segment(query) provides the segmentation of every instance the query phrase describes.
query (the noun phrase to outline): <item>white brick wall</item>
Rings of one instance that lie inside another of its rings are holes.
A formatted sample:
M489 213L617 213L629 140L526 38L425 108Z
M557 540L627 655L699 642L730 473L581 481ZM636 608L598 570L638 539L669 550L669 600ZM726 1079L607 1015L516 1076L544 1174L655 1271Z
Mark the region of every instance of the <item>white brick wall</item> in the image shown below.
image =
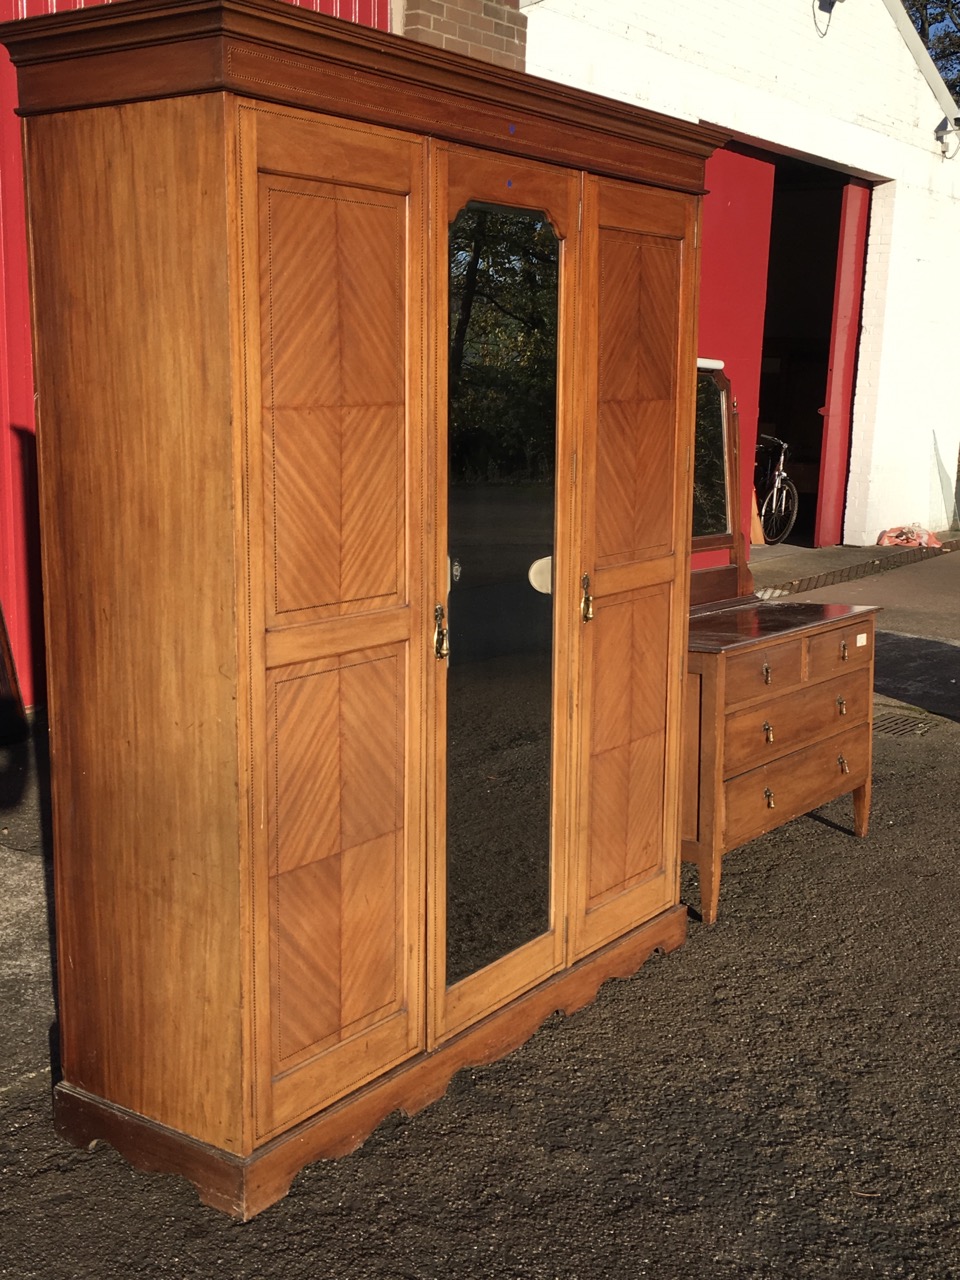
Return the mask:
M717 123L739 139L877 181L872 207L844 539L853 544L871 544L884 526L916 521L933 530L949 525L960 444L960 385L955 373L960 357L960 157L945 160L933 133L945 113L884 0L844 0L828 16L809 0L689 0L683 5L664 5L661 0L536 0L528 5L527 70L684 119Z

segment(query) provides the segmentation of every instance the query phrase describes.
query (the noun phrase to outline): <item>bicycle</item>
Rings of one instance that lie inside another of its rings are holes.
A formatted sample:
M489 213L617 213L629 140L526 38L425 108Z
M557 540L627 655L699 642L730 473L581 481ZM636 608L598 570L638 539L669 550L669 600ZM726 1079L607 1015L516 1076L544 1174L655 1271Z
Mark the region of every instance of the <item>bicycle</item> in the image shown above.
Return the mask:
M795 485L785 471L785 462L789 449L787 443L770 435L761 435L758 445L756 473L760 520L766 544L781 543L790 534L796 520L799 503L799 496Z

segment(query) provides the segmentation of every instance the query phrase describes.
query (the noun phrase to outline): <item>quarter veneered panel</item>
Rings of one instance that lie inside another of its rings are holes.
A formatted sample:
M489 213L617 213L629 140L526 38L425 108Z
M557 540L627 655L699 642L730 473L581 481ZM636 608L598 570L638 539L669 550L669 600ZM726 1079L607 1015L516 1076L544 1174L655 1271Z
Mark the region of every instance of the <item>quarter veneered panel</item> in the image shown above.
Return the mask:
M596 606L597 623L594 654L593 728L592 741L594 754L662 730L665 711L666 685L666 655L663 639L669 620L668 588L662 587Z
M662 855L663 831L663 795L665 771L665 734L659 731L631 742L629 766L629 813L627 825L624 876L626 883L659 867Z
M340 770L338 731L340 704L339 672L332 671L276 681L271 744L274 768L271 773L275 790L275 801L271 808L271 845L274 855L274 868L282 872L334 855L340 850L339 796Z
M634 406L633 424L636 438L644 442L633 460L634 496L632 546L634 558L643 558L648 550L655 551L670 546L673 519L674 470L676 453L675 430L676 405L673 400L646 400Z
M389 405L349 408L343 411L341 534L341 594L344 601L386 597L394 593L402 570L403 542L396 537L395 516L402 504L402 413L398 408Z
M610 559L618 548L623 556L635 545L636 505L637 480L636 409L634 402L608 401L598 405L597 460L597 523L598 562L602 563Z
M402 660L397 653L330 660L272 679L275 713L271 740L269 828L274 845L271 908L275 1024L280 1062L307 1049L340 1042L364 1020L372 1022L395 1012L399 1003L403 924L403 879Z
M340 331L339 336L342 364L342 394L345 405L400 405L404 392L404 203L393 195L379 200L346 197L338 205L337 232Z
M672 400L676 393L676 376L679 310L680 246L678 241L647 237L643 243L641 296L639 322L640 340L635 351L638 398L645 400Z
M396 924L401 904L400 839L391 834L352 849L343 855L342 944L342 1021L346 1029L362 1020L390 1013L399 1005L400 979Z
M669 606L668 587L645 592L633 601L631 609L630 677L628 689L623 691L630 704L630 737L632 741L663 730L666 711L666 689L667 657L663 637L667 634L669 621Z
M594 638L588 857L588 903L623 888L661 863L663 837L663 794L665 775L666 652L663 642L669 615L669 587L661 587L599 605L596 610Z
M301 621L304 611L355 612L358 606L383 607L403 599L405 327L405 198L396 194L267 175L260 179L262 381L266 512L267 621Z
M324 662L323 668L271 676L273 712L270 734L272 803L269 807L271 841L274 848L273 867L284 872L400 830L403 822L403 724L402 660L395 654L373 658Z
M267 305L262 328L265 403L271 408L330 406L339 403L340 391L337 206L320 184L300 182L288 188L275 185L283 180L266 176L261 179L261 295Z
M663 830L664 736L661 732L604 753L593 760L591 784L591 834L588 903L593 903L629 886L660 866Z
M333 857L273 877L272 946L274 957L274 1007L276 1012L277 1062L281 1062L306 1048L338 1040L341 1023L340 970L341 938L341 857Z
M402 790L403 710L400 660L393 656L342 668L341 676L340 730L341 742L341 826L343 847L348 848L399 830L402 822Z
M678 241L607 228L600 234L598 415L597 420L597 566L627 563L667 552L673 544L675 440L676 430L676 349L679 321L680 246Z
M588 883L588 904L624 882L627 822L630 804L630 746L626 745L608 750L594 757L591 763L590 792L590 829Z
M266 481L274 494L272 528L267 534L267 573L273 577L273 608L279 615L295 610L305 598L330 603L340 597L341 495L341 412L331 408L289 408L276 410L272 416L272 429L266 440Z
M597 756L614 747L627 745L631 737L630 664L632 660L633 630L632 604L628 600L613 604L604 604L596 608L596 626L594 636L593 672L592 751Z
M599 379L598 387L600 402L633 402L638 398L637 367L637 352L642 339L641 312L643 261L642 239L630 233L602 230L600 241L600 320L598 362Z

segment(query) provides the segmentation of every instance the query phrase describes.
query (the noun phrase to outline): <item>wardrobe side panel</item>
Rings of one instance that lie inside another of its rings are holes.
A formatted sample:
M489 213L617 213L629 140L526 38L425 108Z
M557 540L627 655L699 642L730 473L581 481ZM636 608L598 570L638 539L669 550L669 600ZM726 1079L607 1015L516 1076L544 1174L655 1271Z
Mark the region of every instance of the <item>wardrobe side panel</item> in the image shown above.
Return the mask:
M236 464L228 238L230 183L222 98L211 96L121 106L32 119L26 125L37 375L63 1069L65 1082L229 1151L241 1149L242 927L238 753Z

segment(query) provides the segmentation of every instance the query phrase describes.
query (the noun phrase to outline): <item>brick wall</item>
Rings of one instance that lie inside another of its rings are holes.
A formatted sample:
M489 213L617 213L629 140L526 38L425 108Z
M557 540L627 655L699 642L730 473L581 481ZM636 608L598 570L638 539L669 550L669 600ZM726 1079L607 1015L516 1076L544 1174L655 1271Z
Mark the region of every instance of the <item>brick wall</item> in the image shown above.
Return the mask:
M520 12L520 0L406 0L402 17L402 32L404 36L447 50L469 56L510 69L523 70L525 65L526 33L527 23L526 16Z

